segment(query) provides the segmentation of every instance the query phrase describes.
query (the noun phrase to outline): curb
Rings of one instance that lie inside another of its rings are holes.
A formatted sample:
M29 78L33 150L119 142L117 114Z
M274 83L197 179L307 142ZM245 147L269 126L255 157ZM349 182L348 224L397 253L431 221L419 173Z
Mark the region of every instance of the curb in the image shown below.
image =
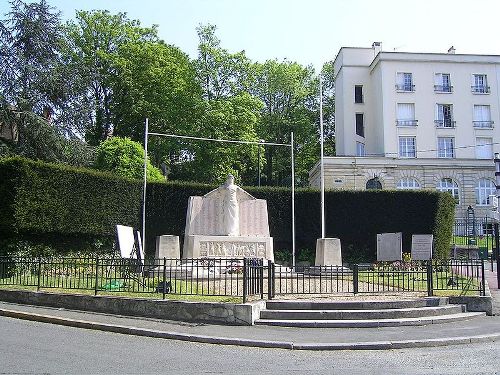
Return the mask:
M33 313L29 313L5 309L0 309L0 316L60 325L79 328L139 336L201 343L266 348L275 348L293 350L312 350L319 351L342 350L384 350L429 347L500 341L500 333L496 333L485 335L416 340L390 341L339 343L298 343L283 341L251 340L253 339L219 337L168 332L134 327L93 322L89 321L71 319Z

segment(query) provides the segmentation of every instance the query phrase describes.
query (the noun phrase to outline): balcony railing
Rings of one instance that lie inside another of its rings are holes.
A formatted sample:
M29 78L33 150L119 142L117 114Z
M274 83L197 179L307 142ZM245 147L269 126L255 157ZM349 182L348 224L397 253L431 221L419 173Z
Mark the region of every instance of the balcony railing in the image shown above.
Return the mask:
M490 121L478 121L474 120L473 122L474 128L491 129L493 128L494 121L488 120Z
M455 128L456 126L456 121L454 121L451 119L436 119L438 120L434 120L434 122L437 128Z
M434 85L434 91L436 92L445 93L449 93L453 92L453 86L449 85Z
M486 85L475 85L471 86L472 93L490 93L490 87Z
M418 124L418 120L413 119L401 120L397 119L396 121L396 125L399 126L417 126Z
M395 87L396 87L396 91L405 92L414 92L415 90L415 85L409 84L396 84Z

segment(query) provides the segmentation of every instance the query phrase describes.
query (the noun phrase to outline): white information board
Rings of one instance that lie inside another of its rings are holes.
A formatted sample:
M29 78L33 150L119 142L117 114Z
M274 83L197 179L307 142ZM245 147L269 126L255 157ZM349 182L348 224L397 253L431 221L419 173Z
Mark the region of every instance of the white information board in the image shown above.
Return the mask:
M135 245L134 231L132 227L120 225L116 225L117 231L118 241L120 252L122 258L128 258L135 257L134 245Z

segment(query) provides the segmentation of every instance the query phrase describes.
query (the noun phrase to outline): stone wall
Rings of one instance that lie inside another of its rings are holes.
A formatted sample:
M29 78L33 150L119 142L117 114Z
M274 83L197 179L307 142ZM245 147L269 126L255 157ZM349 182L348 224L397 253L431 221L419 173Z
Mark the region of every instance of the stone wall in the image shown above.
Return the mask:
M253 325L265 303L262 301L244 304L209 302L195 302L159 300L144 298L132 298L108 296L94 296L70 294L57 294L44 292L0 290L0 300L7 302L88 311L142 317L189 322L196 322L219 323L234 325Z

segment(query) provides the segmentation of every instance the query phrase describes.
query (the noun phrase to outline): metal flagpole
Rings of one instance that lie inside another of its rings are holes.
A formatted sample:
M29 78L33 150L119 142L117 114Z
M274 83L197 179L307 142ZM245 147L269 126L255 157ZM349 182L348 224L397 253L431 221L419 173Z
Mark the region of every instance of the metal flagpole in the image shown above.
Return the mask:
M142 219L142 246L145 254L146 248L146 198L147 176L147 169L148 147L148 118L146 118L145 123L145 129L144 152L144 171L143 192L143 196Z
M291 196L292 204L291 210L292 212L292 266L295 271L295 268L295 230L295 173L294 169L295 165L294 160L294 134L295 133L291 132L291 186L291 190L292 198Z
M320 161L320 191L321 191L320 195L321 215L321 238L325 238L325 195L324 188L325 190L324 181L324 143L323 120L322 95L322 78L320 74L319 78L320 108L319 106L320 126L320 154L321 152Z

